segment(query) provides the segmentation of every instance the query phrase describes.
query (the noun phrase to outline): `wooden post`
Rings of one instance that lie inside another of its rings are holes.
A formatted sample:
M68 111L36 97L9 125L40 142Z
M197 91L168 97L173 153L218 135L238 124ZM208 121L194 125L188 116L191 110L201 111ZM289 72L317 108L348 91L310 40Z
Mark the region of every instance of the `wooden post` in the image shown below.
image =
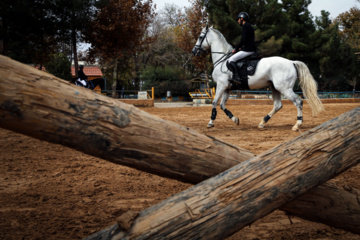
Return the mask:
M153 116L136 108L86 89L73 85L68 82L0 55L0 127L31 136L43 140L64 145L94 156L100 157L113 162L186 182L196 183L213 176L229 168L255 156L251 152L231 145L219 140L199 134L189 129ZM311 200L317 202L316 197ZM317 209L322 205L316 205ZM291 212L291 208L286 210Z
M197 185L141 212L137 217L132 216L132 224L123 225L124 219L120 217L117 225L113 226L109 233L92 236L86 239L110 239L111 236L115 239L224 239L260 218L298 197L315 187L325 182L360 162L360 107L355 109L321 125L290 141L284 143Z

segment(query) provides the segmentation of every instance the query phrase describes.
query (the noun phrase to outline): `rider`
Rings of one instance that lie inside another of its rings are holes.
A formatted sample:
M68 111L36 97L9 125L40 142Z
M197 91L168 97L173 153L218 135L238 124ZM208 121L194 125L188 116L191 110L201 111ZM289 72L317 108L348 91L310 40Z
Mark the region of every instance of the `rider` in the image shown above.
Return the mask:
M84 67L85 66L81 65L79 67L78 75L79 79L78 80L84 87L88 87L88 83L87 80L88 78L83 71Z
M238 84L241 84L242 79L240 77L236 64L237 61L253 54L256 50L254 29L250 23L248 23L249 19L249 15L245 12L240 12L237 17L237 21L242 27L242 35L240 43L236 45L234 50L232 51L233 55L229 58L228 62L228 66L229 68L233 73L233 78L229 80Z

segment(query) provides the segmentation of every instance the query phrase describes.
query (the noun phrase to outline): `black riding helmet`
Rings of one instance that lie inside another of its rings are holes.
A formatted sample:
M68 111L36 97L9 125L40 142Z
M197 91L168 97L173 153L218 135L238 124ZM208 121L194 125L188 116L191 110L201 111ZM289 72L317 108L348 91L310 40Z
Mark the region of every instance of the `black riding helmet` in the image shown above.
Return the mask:
M249 21L249 15L245 12L241 12L238 14L237 21L239 18L243 18L245 21Z

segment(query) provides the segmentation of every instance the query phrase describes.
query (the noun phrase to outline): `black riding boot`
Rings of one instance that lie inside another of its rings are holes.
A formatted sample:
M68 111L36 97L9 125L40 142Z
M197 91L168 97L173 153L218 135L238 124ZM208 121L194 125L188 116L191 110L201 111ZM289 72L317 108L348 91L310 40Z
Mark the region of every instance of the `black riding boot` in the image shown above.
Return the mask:
M232 62L234 61L228 63L228 68L233 72L233 76L232 79L229 80L230 82L238 84L241 84L241 80L239 72L237 66L236 62Z

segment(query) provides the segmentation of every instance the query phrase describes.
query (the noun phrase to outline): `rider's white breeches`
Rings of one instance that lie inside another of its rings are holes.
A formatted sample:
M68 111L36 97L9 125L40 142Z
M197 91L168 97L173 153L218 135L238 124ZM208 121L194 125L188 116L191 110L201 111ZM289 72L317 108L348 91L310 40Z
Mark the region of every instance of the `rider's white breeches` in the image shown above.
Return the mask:
M235 62L248 56L252 55L255 52L250 52L240 51L236 53L230 57L228 61L231 62Z

